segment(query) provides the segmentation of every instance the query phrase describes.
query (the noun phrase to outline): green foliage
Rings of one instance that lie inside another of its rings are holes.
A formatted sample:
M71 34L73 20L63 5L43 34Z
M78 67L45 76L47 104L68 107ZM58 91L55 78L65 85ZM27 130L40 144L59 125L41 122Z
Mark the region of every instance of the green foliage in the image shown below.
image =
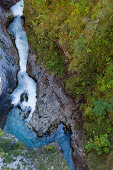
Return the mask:
M99 136L101 137L95 136L94 135L94 140L90 139L90 142L89 140L85 146L86 151L87 149L87 152L89 152L93 150L97 152L98 155L101 155L103 153L108 153L110 149L111 145L108 139L108 135L107 134L101 135Z
M59 75L63 75L64 65L62 62L62 54L60 50L61 49L64 51L69 53L69 61L70 59L69 70L71 72L76 71L80 78L79 82L79 92L82 88L82 83L85 82L85 86L91 87L95 83L95 79L97 74L102 71L106 64L105 58L109 55L112 47L111 43L112 37L111 17L112 11L112 1L102 0L93 2L89 0L88 1L84 0L80 1L78 0L74 1L64 0L58 0L54 2L52 1L45 1L47 2L34 0L31 2L30 0L26 0L25 3L26 28L28 35L29 41L31 44L32 48L38 52L38 56L47 68ZM85 89L84 92L82 90L83 95L85 93ZM61 61L61 66L60 63L60 59ZM70 86L71 89L71 83Z
M46 66L49 71L50 69L50 71L55 73L61 77L63 77L63 73L64 61L61 57L60 59L60 56L57 56L57 58L54 54L54 58L53 56L49 61L48 59Z
M45 148L47 152L48 153L52 153L50 152L54 153L55 151L55 150L54 146L49 145Z
M113 1L109 0L101 0L97 1L87 0L59 0L51 1L29 0L25 0L25 13L26 21L25 25L28 36L29 41L31 45L32 49L36 51L38 55L37 59L41 61L48 70L55 73L61 77L65 78L65 86L68 92L72 93L74 95L79 99L83 98L86 104L81 104L81 108L84 112L84 131L86 143L87 150L99 154L107 153L111 147L111 143L110 142L113 135L113 99L113 55L112 53L113 45L112 41L113 37L113 26L112 11ZM64 69L65 64L66 66L66 71L67 77L63 77ZM95 144L97 136L99 139L99 145ZM102 139L104 140L104 144L102 144ZM68 59L68 64L66 65Z
M0 138L4 136L5 136L4 132L0 129Z
M12 154L13 156L17 156L21 154L19 153L23 154L22 153L25 148L24 144L18 141L19 142L15 142L14 139L15 138L8 137L0 128L0 156L4 158L4 163L11 163L13 160Z
M76 77L71 77L67 80L66 81L66 89L69 91L74 93L75 95L76 85Z
M94 102L94 104L95 106L92 111L96 114L103 115L105 115L106 112L110 112L113 113L113 99L111 99L111 100L107 102L107 101L103 99L100 99Z
M15 168L19 170L22 169L26 169L30 170L34 168L41 169L51 169L52 166L55 170L59 169L63 170L67 170L69 169L64 159L64 157L62 153L57 149L56 150L56 145L52 144L44 147L32 149L25 147L24 144L16 139L11 135L5 134L0 128L0 158L3 158L3 164L1 168L3 170L7 170L11 169L11 167L7 167L10 163L15 164Z

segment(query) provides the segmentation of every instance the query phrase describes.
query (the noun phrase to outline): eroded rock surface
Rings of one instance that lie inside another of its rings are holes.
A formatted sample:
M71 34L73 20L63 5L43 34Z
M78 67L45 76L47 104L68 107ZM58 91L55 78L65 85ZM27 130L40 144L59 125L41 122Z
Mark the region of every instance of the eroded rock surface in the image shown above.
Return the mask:
M1 5L4 9L8 9L18 1L20 0L0 0L0 7Z
M83 147L82 138L82 117L80 112L78 108L77 102L76 102L64 92L64 90L62 82L54 75L49 75L47 71L41 66L37 63L35 54L30 53L29 57L28 58L28 73L33 77L34 77L37 83L37 106L35 111L33 114L31 121L29 122L29 126L36 132L38 136L41 136L45 134L52 133L57 128L58 124L62 123L64 124L66 128L70 129L72 133L72 142L71 140L73 151L73 157L76 164L76 167L78 167L78 170L87 170L88 168L85 164L84 158L85 158Z
M58 84L57 79L55 79L54 75L49 75L47 71L41 66L36 64L36 59L34 55L30 55L28 61L28 72L33 78L34 76L37 82L37 106L30 123L32 126L37 132L38 136L42 136L43 135L49 131L54 131L58 124L62 122L63 123L67 125L69 128L69 121L71 118L72 114L74 111L76 109L72 99L65 95L62 89L62 84ZM52 129L51 127L52 125Z
M12 92L16 85L17 79L16 81L16 76L18 68L18 55L16 49L15 49L11 40L8 33L7 34L6 26L7 20L11 17L9 16L13 14L9 12L6 12L0 5L0 127L4 127L3 126L5 119L6 116L8 112L11 107L10 94ZM1 0L0 3L1 5Z

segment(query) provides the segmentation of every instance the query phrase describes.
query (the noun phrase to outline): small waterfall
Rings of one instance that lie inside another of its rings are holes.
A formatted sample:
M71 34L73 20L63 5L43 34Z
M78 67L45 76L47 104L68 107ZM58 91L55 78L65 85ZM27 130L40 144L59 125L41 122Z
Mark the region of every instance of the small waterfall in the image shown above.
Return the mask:
M19 71L17 76L18 80L18 85L11 95L12 105L13 103L14 107L9 113L7 117L7 120L5 124L4 129L7 133L15 135L19 140L23 142L28 146L32 148L34 148L45 145L50 143L57 142L61 147L64 154L65 159L67 163L70 168L70 170L75 170L75 169L72 157L72 149L70 143L71 138L71 134L70 132L64 133L63 127L62 123L58 128L57 131L52 134L49 136L46 135L42 137L37 137L37 136L34 132L29 129L26 122L28 122L29 122L35 109L36 103L36 85L35 81L31 78L29 76L26 72L26 66L28 54L28 46L27 37L22 25L23 25L23 21L22 21L21 17L23 14L24 3L23 0L21 0L15 5L11 7L11 9L14 15L14 20L10 25L8 29L8 32L14 36L16 46L18 50L18 52L20 59L19 63L20 67L20 71ZM27 112L28 116L25 122L23 118Z
M26 121L29 122L35 109L36 105L36 100L37 102L36 95L36 85L35 81L31 78L29 76L26 72L26 67L28 55L28 46L27 37L25 32L23 28L23 22L21 18L21 17L23 14L24 3L23 0L22 0L12 7L11 8L12 11L14 15L14 20L10 25L8 29L9 33L13 35L15 40L16 48L17 46L19 56L20 58L19 63L20 67L20 71L19 71L17 76L18 80L18 85L11 95L12 103L15 107L16 106L20 107L22 111L23 111L29 115Z

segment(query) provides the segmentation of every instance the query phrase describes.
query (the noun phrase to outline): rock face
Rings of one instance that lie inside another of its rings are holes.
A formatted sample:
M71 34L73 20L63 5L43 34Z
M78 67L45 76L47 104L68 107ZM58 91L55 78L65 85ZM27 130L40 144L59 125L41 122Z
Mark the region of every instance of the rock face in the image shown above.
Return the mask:
M37 132L38 136L42 136L49 131L49 132L53 132L57 127L58 124L62 122L63 123L67 125L69 128L69 121L71 118L72 114L74 111L76 109L72 99L65 95L62 89L62 84L56 80L58 79L53 75L49 75L47 71L41 66L37 64L36 65L36 60L35 55L30 55L28 59L28 72L31 76L35 78L37 82L37 106L32 118L30 122L30 124Z
M0 7L1 5L4 9L8 9L18 1L20 0L0 0Z
M13 14L6 12L0 5L0 127L4 127L3 126L7 113L11 107L10 94L15 87L16 85L17 79L16 81L16 76L18 68L18 55L16 50L14 47L12 42L6 29L6 24L9 17L10 19L10 15L12 15ZM1 0L0 3L1 5Z
M28 72L31 77L34 77L37 83L37 106L35 112L34 112L31 120L29 123L29 125L37 134L39 136L53 132L56 129L58 124L62 123L64 124L66 128L70 129L72 133L72 146L74 151L73 152L73 156L76 166L79 170L87 170L88 168L85 164L85 157L83 149L82 138L82 117L77 104L73 99L66 95L63 89L63 84L53 75L49 75L47 71L41 66L38 63L37 65L36 56L33 54L31 52L28 58Z

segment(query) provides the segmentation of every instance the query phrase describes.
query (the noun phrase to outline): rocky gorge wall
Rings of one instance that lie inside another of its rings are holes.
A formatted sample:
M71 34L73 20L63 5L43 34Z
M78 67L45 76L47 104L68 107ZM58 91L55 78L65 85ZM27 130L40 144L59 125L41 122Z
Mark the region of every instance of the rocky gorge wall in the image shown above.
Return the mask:
M3 127L6 116L8 112L11 107L10 94L13 90L15 88L17 81L16 76L18 68L19 70L18 63L18 55L16 50L11 40L6 28L7 28L7 23L10 22L11 16L12 18L12 13L9 11L5 9L8 9L15 1L11 1L0 1L0 127Z
M1 0L0 3L0 7L1 5L4 9L8 9L18 1L20 0Z
M36 109L30 122L29 123L29 127L36 132L38 136L42 136L45 134L49 134L55 131L58 126L58 124L63 123L65 126L65 130L68 129L72 132L71 140L71 144L73 149L73 155L74 161L78 170L87 170L88 168L85 162L85 156L83 148L82 137L82 122L83 122L81 113L78 106L77 101L75 101L65 93L62 81L59 80L54 74L50 75L47 70L37 62L36 55L31 51L30 51L28 59L27 72L28 70L29 75L35 79L37 83L37 102Z

